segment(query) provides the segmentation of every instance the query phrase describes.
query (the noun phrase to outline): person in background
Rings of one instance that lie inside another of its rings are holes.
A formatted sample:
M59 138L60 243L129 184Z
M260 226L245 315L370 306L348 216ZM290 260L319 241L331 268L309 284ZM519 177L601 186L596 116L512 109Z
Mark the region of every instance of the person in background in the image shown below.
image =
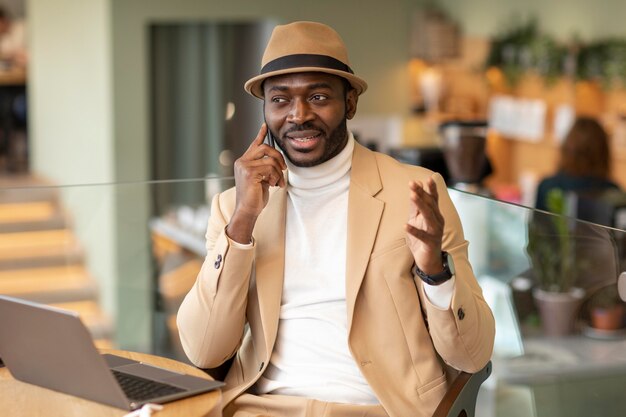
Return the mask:
M27 137L26 133L27 123L26 67L28 61L27 57L24 19L12 19L5 7L0 6L0 76L3 80L0 84L0 173L9 172L13 173L26 171L28 167Z
M26 33L25 24L23 19L12 19L6 10L0 5L0 61L2 64L2 69L6 70L15 68L20 69L24 69L27 64L27 60Z
M560 149L560 158L557 172L553 175L543 179L538 185L535 207L541 210L550 211L548 196L551 190L558 189L565 193L569 191L600 191L608 189L620 189L610 178L611 161L608 135L602 127L595 119L587 117L578 117L566 137Z
M197 367L214 368L230 362L222 398L223 416L324 417L382 417L431 416L447 390L446 367L475 373L490 361L494 339L494 318L471 269L461 223L441 176L422 167L405 165L357 143L345 123L356 114L358 99L368 85L350 69L346 47L334 29L316 22L297 22L275 27L263 56L261 73L244 84L247 92L263 101L265 121L247 151L235 163L235 187L214 197L207 232L207 256L195 283L181 305L177 318L181 342L188 357ZM274 138L277 149L264 142L267 134Z

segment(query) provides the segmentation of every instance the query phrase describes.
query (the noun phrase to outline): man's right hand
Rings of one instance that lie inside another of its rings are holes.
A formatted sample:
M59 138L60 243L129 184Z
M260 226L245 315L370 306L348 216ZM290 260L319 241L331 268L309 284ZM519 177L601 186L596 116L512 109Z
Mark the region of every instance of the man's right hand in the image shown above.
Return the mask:
M284 176L282 171L287 168L282 154L271 146L263 143L268 128L264 123L256 137L244 154L235 161L234 168L236 191L236 201L235 210L232 218L226 229L227 234L232 240L246 245L251 242L252 234L256 220L269 201L269 185L282 187L286 185Z

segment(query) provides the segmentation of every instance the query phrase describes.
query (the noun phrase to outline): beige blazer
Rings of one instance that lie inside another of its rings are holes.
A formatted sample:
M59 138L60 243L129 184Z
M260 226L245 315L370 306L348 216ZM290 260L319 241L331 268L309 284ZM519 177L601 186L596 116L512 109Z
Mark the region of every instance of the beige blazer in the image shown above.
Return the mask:
M471 372L481 369L490 359L494 340L494 318L483 297L467 258L468 243L464 238L460 221L441 176L423 168L401 164L386 155L376 153L356 144L353 156L349 194L346 281L349 348L363 375L391 417L430 416L447 389L444 363L456 369ZM183 347L190 360L198 367L213 369L235 355L227 377L223 395L223 407L253 385L268 365L278 328L284 269L286 189L275 188L255 227L253 249L241 249L229 243L224 231L234 210L235 200L234 188L214 197L207 233L207 256L196 282L181 305L177 320ZM440 208L445 218L443 248L452 255L456 269L456 285L450 308L445 311L432 305L424 294L421 279L414 280L411 272L414 261L407 244L403 226L408 217L408 184L410 179L423 180L432 175L438 187Z

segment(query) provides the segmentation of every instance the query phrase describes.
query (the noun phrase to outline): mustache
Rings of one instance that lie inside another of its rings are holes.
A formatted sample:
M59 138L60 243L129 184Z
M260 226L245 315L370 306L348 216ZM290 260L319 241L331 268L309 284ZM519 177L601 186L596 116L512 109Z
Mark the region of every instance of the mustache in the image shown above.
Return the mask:
M312 123L308 122L306 122L300 125L295 125L291 127L285 132L284 131L284 135L287 135L291 133L296 132L308 130L314 130L323 133L323 130L316 126Z

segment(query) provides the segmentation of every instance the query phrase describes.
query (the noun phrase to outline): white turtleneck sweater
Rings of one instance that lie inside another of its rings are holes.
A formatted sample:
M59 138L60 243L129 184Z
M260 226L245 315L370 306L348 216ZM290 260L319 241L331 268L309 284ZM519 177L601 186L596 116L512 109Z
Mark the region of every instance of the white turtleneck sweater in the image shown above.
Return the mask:
M294 166L287 161L289 172L287 190L288 194L286 222L285 273L279 324L277 337L268 368L255 386L259 394L268 393L309 397L324 401L360 404L377 404L378 400L362 375L348 349L345 282L348 194L354 139L351 134L348 143L337 156L318 166L303 168Z

